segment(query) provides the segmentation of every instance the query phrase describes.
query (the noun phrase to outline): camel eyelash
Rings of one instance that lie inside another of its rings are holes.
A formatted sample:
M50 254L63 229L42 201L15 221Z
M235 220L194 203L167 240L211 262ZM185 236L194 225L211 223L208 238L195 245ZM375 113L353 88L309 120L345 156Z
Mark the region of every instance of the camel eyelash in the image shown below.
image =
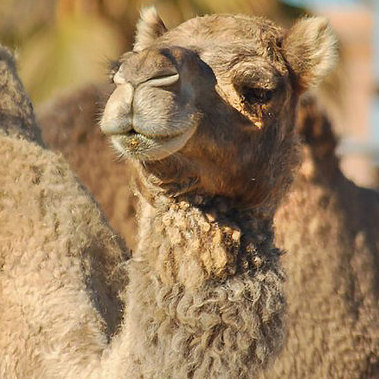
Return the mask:
M260 104L265 104L269 102L272 98L274 93L274 90L265 89L263 88L246 87L242 89L241 94L242 100L244 103L253 104L255 103Z
M115 75L118 71L121 65L121 62L118 60L111 60L108 65L108 77L110 82L113 83L113 79Z

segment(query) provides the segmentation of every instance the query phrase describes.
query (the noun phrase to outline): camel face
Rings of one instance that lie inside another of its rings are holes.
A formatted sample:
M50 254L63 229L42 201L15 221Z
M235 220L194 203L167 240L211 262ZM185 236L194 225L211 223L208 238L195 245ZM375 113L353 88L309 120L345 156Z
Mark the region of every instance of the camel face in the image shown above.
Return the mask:
M235 138L225 137L231 133L237 133L240 140L247 139L253 144L248 146L249 151L253 150L254 140L258 139L263 130L275 122L274 113L283 108L282 103L287 98L283 94L291 91L285 62L278 50L282 32L271 23L242 18L244 22L249 22L250 28L229 15L191 20L178 28L157 39L153 45L139 52L125 53L120 60L120 67L113 79L117 87L108 102L101 124L102 130L111 137L113 143L120 153L141 160L155 160L162 159L178 151L193 137L195 151L197 146L210 143L229 150L233 149ZM273 35L265 41L256 36L263 26L271 29ZM225 39L225 25L229 24L234 33L241 36L237 39ZM205 30L212 28L212 34L197 32L197 27ZM200 124L205 133L194 133ZM229 141L234 141L232 146L223 146ZM188 34L194 33L194 38L186 38ZM187 150L182 154L191 156L191 152Z
M297 40L296 29L291 35L267 20L241 16L215 15L191 19L168 32L154 10L142 16L138 29L134 51L125 54L121 57L118 70L113 78L116 88L107 103L101 123L102 131L109 135L113 144L121 155L143 161L144 172L158 178L163 187L174 193L195 190L206 194L226 196L237 199L248 205L256 205L277 192L281 193L291 178L292 169L296 161L295 139L293 132L295 106L298 96L317 75L312 74L318 68L310 67L300 66L296 73L291 66L291 60L296 64L298 58L292 53L301 54L302 49L309 50L309 42L315 44L316 32L311 41L295 41L293 46L286 46L291 37ZM322 22L318 21L307 28L319 30Z

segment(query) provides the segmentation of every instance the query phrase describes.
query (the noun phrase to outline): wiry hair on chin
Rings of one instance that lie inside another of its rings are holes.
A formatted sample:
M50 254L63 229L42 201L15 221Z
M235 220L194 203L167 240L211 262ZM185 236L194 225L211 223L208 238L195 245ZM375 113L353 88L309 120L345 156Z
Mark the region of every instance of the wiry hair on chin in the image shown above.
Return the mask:
M167 29L154 6L146 7L141 9L140 18L137 24L136 31L135 41L133 51L138 52L150 46L154 40L162 35L167 32Z

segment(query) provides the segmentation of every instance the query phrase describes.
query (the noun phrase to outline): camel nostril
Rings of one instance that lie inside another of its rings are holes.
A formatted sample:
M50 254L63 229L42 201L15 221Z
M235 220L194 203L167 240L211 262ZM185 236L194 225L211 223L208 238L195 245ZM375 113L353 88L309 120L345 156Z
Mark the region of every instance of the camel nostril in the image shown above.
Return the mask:
M160 87L169 86L174 84L178 81L179 77L179 73L173 73L175 74L160 75L152 78L146 81L146 83L150 86L156 87Z

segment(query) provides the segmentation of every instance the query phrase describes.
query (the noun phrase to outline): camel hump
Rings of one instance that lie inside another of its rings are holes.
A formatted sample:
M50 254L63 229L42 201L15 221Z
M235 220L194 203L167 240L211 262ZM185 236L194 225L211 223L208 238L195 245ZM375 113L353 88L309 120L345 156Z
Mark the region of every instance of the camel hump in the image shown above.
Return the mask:
M0 43L0 86L2 90L0 100L0 130L7 135L16 135L38 143L42 145L42 140L40 130L38 127L34 116L32 103L26 93L17 73L15 60L10 50L4 47Z
M298 132L301 136L304 143L310 147L315 157L322 159L330 155L334 155L338 140L333 130L331 121L327 113L318 102L314 95L307 95L302 97L299 103L297 115L296 128Z

